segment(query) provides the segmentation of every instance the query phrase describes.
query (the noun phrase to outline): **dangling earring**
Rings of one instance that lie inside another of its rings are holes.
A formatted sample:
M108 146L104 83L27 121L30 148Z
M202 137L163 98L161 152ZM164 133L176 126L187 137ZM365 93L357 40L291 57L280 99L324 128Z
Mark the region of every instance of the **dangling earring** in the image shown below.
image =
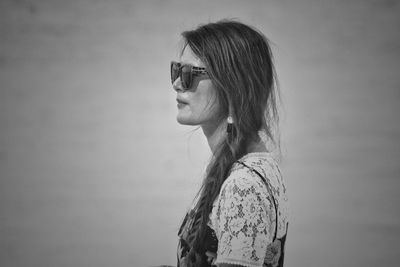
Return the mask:
M233 120L231 116L229 115L227 119L227 133L230 134L232 133L233 129Z

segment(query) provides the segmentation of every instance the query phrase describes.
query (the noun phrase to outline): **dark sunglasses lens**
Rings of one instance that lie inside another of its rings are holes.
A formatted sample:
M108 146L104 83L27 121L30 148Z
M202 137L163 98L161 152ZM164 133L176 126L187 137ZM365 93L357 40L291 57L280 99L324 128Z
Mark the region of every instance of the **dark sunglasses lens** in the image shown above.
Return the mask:
M171 65L171 83L173 84L178 77L179 75L179 66L176 62L172 62Z
M191 66L190 66L186 65L188 66L183 66L181 72L181 79L182 85L184 89L189 89L191 87L192 77L192 73Z

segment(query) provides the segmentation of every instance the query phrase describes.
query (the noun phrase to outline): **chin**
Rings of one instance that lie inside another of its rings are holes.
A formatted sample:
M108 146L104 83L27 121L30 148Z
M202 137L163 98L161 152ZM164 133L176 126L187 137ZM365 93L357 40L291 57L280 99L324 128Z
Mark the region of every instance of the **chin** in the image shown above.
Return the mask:
M198 124L192 121L185 118L183 118L177 117L176 120L179 124L186 125L198 125Z
M192 126L197 125L199 124L193 120L189 118L183 117L178 115L176 119L179 124Z

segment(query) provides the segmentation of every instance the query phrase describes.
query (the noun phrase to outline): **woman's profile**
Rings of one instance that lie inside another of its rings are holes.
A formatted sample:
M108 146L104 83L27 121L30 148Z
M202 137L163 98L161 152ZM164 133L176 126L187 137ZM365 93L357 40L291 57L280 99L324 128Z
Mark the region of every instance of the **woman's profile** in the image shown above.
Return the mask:
M176 91L177 109L177 120L180 124L200 126L208 142L212 155L205 172L202 185L183 221L178 233L179 239L177 255L177 263L178 267L196 266L283 266L285 243L288 225L286 188L275 156L279 150L277 95L276 79L271 50L267 38L258 30L237 21L224 20L214 23L204 24L193 30L182 32L184 44L178 60L171 62L171 75L172 87Z

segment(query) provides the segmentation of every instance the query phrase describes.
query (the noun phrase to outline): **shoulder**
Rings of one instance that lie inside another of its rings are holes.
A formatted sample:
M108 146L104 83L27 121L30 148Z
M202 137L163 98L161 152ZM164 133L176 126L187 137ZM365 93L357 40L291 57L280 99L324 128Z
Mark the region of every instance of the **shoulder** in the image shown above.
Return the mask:
M237 187L243 189L254 187L258 188L259 187L265 188L265 184L263 183L262 179L259 175L269 180L277 180L273 178L280 178L280 173L278 164L276 160L271 156L267 153L251 153L247 154L234 163L232 167L229 175L223 184L221 190L222 193L225 188Z
M258 175L250 169L242 165L235 164L231 171L229 175L224 182L221 188L220 197L223 198L231 196L236 195L243 197L255 192L260 191L263 187L263 183L260 177L256 176Z
M260 203L269 204L269 195L268 188L265 183L266 182L273 185L281 178L278 171L276 162L266 153L250 153L239 159L232 167L229 175L223 183L217 200L214 204L223 204L230 207L233 201L236 205L239 202L255 201Z

